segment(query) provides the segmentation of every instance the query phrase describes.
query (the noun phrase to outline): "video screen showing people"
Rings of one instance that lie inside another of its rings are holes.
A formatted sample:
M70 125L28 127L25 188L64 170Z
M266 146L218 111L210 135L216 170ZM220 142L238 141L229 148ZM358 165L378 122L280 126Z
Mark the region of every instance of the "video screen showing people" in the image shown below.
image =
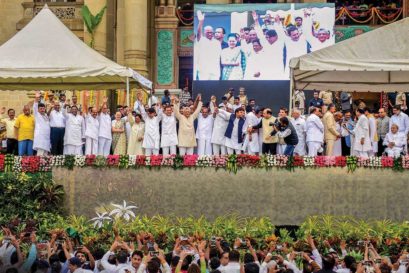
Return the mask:
M251 5L195 5L195 14L194 71L194 80L203 81L215 80L289 80L289 64L291 59L335 44L334 26L335 22L335 9L333 4L253 4Z

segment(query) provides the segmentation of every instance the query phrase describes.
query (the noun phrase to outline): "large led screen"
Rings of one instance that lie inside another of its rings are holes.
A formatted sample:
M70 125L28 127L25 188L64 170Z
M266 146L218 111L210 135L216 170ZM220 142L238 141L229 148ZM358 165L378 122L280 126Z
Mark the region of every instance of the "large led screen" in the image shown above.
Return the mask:
M255 81L264 80L275 81L289 80L289 65L290 59L324 48L335 43L334 29L335 17L335 8L333 4L249 4L227 5L195 5L195 13L194 28L195 32L194 53L194 81Z

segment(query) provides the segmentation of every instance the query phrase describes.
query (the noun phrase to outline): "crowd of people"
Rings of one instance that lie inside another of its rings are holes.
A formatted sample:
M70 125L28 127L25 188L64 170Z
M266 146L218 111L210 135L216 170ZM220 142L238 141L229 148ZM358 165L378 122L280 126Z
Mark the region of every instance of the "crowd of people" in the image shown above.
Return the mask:
M197 12L198 24L195 42L195 68L194 77L198 80L289 80L289 62L291 58L297 57L328 46L334 44L334 37L332 28L323 28L324 22L317 22L311 9L304 9L299 11L304 15L296 16L293 23L285 21L293 15L289 13L285 18L274 12L268 12L261 16L255 11L251 11L254 23L249 26L241 28L240 33L232 33L226 34L226 30L221 26L213 28L210 24L204 26L205 14L200 11ZM321 24L321 28L315 27Z
M110 114L105 97L101 106L82 109L74 95L71 103L65 100L64 94L55 102L53 96L44 102L38 92L35 100L24 107L23 113L16 117L14 108L7 110L8 117L1 120L6 126L6 139L7 152L22 155L33 155L33 149L37 155L107 155L112 154L147 155L190 155L195 153L199 155L252 154L262 154L305 155L314 156L321 154L329 156L352 155L365 157L383 155L398 157L407 150L407 137L409 130L409 117L401 110L406 108L406 95L402 92L396 96L396 103L393 107L393 115L389 118L384 108L380 108L376 112L368 108L362 100L353 109L351 93L343 92L336 99L330 91L315 91L312 99L306 104L304 91L297 90L294 95L295 107L290 114L287 108L281 107L276 116L271 109L258 105L254 99L248 99L244 88L240 88L238 95L231 87L218 103L216 97L212 96L209 102L203 103L200 93L193 102L189 91L185 88L179 96L170 95L168 90L160 100L153 94L145 105L139 94L132 109L126 106L118 106L117 112ZM0 114L5 114L7 109L3 108ZM338 107L334 104L335 100L340 102Z
M238 238L233 242L228 242L220 237L212 237L207 240L192 236L179 236L175 241L173 248L167 251L160 249L153 236L149 233L141 232L132 239L127 242L117 235L109 249L96 248L91 250L86 246L79 244L78 240L70 238L66 233L58 234L52 231L48 241L38 241L34 232L25 233L17 237L5 228L6 236L1 243L0 250L0 266L1 272L10 273L25 272L48 273L84 273L88 272L101 273L208 273L356 273L409 273L408 265L409 257L407 250L398 248L397 254L379 254L375 246L368 241L358 241L357 245L347 245L345 241L331 245L328 241L318 242L324 247L317 249L315 240L311 236L307 237L305 246L301 249L294 245L278 241L272 241L261 246L255 245L251 238L242 239ZM363 253L363 260L359 261L350 251L358 249ZM23 243L31 245L27 253L23 253L21 246Z

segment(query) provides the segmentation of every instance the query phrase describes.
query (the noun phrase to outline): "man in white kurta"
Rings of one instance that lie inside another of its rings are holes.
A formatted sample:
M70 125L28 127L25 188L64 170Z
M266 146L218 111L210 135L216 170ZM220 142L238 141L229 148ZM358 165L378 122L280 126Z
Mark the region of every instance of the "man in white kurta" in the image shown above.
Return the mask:
M353 146L356 155L362 157L368 157L369 153L372 149L372 145L369 133L369 123L368 119L365 115L363 109L358 109L357 108L356 115L358 119L357 123L353 131L354 137L355 135Z
M405 133L399 132L399 127L395 124L391 124L391 132L387 133L384 140L383 145L386 146L385 151L389 157L399 157L403 151L405 147L407 139L407 137L403 134Z
M219 115L216 115L214 121L211 139L213 154L214 155L226 155L225 138L224 134L225 134L228 123L228 122ZM215 113L217 107L215 103L211 103L210 105L211 113ZM222 106L218 106L223 109L223 104Z
M246 121L248 125L248 127L243 129L245 134L246 134L243 146L243 150L248 154L255 155L253 154L258 154L260 151L259 134L259 130L252 130L250 134L248 130L248 129L258 125L260 122L260 115L261 111L257 110L257 115L255 110L253 110L251 106L248 106L247 109L249 111L246 115Z
M210 26L204 26L204 34L202 29L205 15L198 11L197 17L199 21L197 33L195 41L195 46L196 72L195 79L197 78L200 80L220 80L220 58L222 49L219 41L214 38L213 32L213 28Z
M374 156L377 154L378 150L378 143L377 126L376 120L371 112L367 109L365 109L365 114L368 119L369 125L369 134L370 136L372 149L368 152L369 156Z
M111 146L112 140L112 121L110 116L108 113L108 109L106 100L104 100L99 117L99 124L98 145L98 155L108 156L110 153Z
M85 131L85 140L86 138L85 147L85 154L88 155L97 155L98 153L98 144L99 128L98 111L95 107L91 109L91 113L88 113L85 117L86 128Z
M294 150L294 154L302 156L306 155L306 144L305 140L306 136L306 122L305 120L302 116L301 118L301 114L300 110L296 109L294 109L292 115L292 119L290 120L294 127L296 131L298 138L298 143L295 148Z
M245 114L244 110L240 108L241 109L237 109L235 113L230 113L222 109L218 109L218 115L219 115L228 122L233 114L235 117L233 123L232 133L230 138L228 137L225 138L225 145L227 149L227 154L241 154L242 152L243 146L243 142L239 142L239 125L240 119L243 119ZM244 133L247 128L248 127L245 121L244 124L242 128Z
M64 112L66 120L66 130L64 138L64 155L82 155L83 153L82 147L83 147L85 136L85 122L82 116L78 114L78 110L76 106L71 106L71 112L69 113Z
M311 107L310 114L306 121L306 141L308 148L308 156L316 156L317 154L321 149L324 139L324 126L319 116L320 114L319 108L313 107Z
M263 48L265 52L266 60L265 65L266 65L265 69L267 72L266 78L270 80L284 80L289 78L284 72L284 45L285 36L283 32L277 32L276 28L267 30L265 34L259 24L258 16L256 12L253 12L253 17L255 24L255 30ZM274 26L278 26L275 23ZM278 27L282 28L281 25Z
M141 103L139 106L139 110L144 120L145 124L145 131L142 146L145 150L145 156L157 155L159 154L160 140L159 124L162 118L162 112L160 107L157 114L155 108L149 108L147 113Z
M37 150L37 156L46 155L49 153L51 148L50 135L50 121L48 116L46 113L45 105L39 102L39 96L33 104L33 109L35 120L34 140L33 143L33 150Z
M171 106L166 106L164 110L164 114L162 116L162 123L161 142L160 147L161 145L163 155L176 155L176 148L178 144L177 128L176 127L177 122L175 117L173 113L173 110Z
M212 155L212 149L211 140L213 128L214 121L214 117L210 114L210 109L206 107L202 107L201 113L199 114L198 118L196 134L197 144L198 144L197 148L197 152L199 156L204 155Z

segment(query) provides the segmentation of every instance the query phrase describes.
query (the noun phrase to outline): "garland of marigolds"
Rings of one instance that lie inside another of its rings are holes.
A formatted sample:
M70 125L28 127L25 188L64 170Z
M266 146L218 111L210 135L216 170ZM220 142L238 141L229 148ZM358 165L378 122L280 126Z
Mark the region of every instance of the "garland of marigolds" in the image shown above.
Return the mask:
M126 169L147 168L151 169L156 168L172 168L176 170L187 168L209 168L222 169L235 174L242 168L255 168L268 170L274 168L278 168L294 172L296 168L311 168L346 167L348 173L352 173L358 168L387 168L397 171L403 171L409 169L409 156L405 156L394 158L385 156L379 157L371 157L367 158L352 156L292 156L290 157L282 155L250 155L246 154L232 155L210 156L186 155L185 156L173 155L166 156L160 155L145 156L123 155L110 155L106 157L102 156L89 155L85 156L78 155L42 156L17 156L9 155L0 155L0 172L13 172L17 173L22 172L26 173L47 172L59 167L71 170L75 168L91 167L96 168L113 168Z
M403 12L402 8L397 9L397 10L394 14L388 15L382 14L381 10L375 7L370 8L366 11L361 11L357 12L348 10L346 7L342 7L336 16L335 20L337 21L341 19L341 18L344 14L350 18L353 22L363 24L367 23L373 19L376 14L377 18L385 24L393 23L393 22L397 21ZM364 20L359 20L355 18L360 17L362 16L365 17L369 15L370 14L368 18Z

